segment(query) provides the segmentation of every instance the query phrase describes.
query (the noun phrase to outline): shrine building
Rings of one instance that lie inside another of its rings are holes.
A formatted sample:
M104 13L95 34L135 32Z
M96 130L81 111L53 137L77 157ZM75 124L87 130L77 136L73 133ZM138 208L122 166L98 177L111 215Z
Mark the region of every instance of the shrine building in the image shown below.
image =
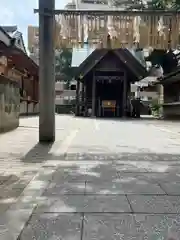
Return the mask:
M141 62L127 49L112 49L98 49L92 50L90 54L80 64L75 70L75 78L77 82L76 97L76 115L80 115L83 108L85 112L90 108L92 111L92 116L101 117L124 117L127 115L128 101L131 95L131 91L130 84L139 81L148 76L148 72Z

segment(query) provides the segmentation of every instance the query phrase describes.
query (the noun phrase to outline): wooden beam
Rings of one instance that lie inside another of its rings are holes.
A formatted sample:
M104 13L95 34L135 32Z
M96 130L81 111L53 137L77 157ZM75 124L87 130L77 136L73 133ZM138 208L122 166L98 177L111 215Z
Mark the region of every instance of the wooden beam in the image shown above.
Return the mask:
M84 10L86 9L81 10L75 9L63 9L50 11L47 9L46 8L43 12L38 9L34 9L34 13L38 13L42 15L47 15L47 16L63 14L68 15L68 14L71 15L71 14L76 15L90 15L90 16L94 15L98 15L102 16L106 15L113 15L111 16L118 15L132 15L130 16L151 15L168 16L176 14L180 14L180 12L175 10L139 10L135 11L129 10L100 10L90 9Z

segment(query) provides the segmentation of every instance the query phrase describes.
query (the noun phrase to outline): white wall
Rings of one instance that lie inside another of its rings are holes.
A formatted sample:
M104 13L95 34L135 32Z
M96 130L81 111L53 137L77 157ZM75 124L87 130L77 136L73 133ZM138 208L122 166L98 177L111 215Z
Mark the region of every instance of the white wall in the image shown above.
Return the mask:
M109 6L104 4L96 4L82 3L78 3L77 8L77 9L84 10L82 9L87 10L87 9L94 10L109 10Z
M16 128L19 126L19 104L20 102L19 87L15 85L17 84L13 84L6 79L7 82L3 83L3 79L1 77L0 82L0 90L1 88L0 97L0 133L15 129Z
M76 8L77 9L84 10L82 9L86 10L88 9L92 10L90 9L95 10L109 10L110 8L111 7L107 4L101 4L93 3L95 4L91 3L84 3L80 0L75 0Z
M38 65L39 65L39 55L35 53L30 53L29 57Z
M73 100L75 98L76 94L76 90L65 90L65 84L62 82L56 82L55 87L55 91L62 91L62 93L58 94L56 94L55 103L55 105L61 105L65 104L65 101L68 100ZM75 83L71 82L73 83L71 84L76 84L76 81Z
M58 91L64 91L65 85L65 83L63 82L56 82L55 85L55 90Z
M156 92L151 92L147 91L149 92L144 91L140 91L139 93L139 97L143 100L148 100L148 98L157 99L158 97L158 93ZM132 92L136 93L137 91L137 87L139 87L135 84L131 84L131 92Z

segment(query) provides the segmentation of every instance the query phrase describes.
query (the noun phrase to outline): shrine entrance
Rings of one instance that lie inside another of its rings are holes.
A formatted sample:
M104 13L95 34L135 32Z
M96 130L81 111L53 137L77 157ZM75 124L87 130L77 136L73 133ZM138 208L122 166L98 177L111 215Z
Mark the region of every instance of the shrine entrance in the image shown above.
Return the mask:
M123 72L115 71L107 72L109 71L98 71L94 74L96 75L97 94L96 92L97 98L97 114L95 114L99 117L121 117L123 114L122 109L123 111L123 90L124 74Z

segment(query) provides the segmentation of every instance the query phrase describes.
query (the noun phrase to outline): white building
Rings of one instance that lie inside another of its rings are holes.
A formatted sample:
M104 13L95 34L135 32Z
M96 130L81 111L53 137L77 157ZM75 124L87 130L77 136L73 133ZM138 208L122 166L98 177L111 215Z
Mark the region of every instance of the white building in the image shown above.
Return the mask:
M157 77L156 77L149 76L145 78L139 82L137 82L133 84L131 84L131 92L134 96L139 98L143 101L148 101L157 100L159 96L158 93L157 88L155 87L150 89L153 89L150 91L145 91L147 90L140 91L140 88L148 87L149 85L149 84L153 83L157 81Z
M116 0L73 0L73 4L74 2L76 6L76 9L80 9L81 10L85 9L100 10L118 9L119 10L125 9L128 3L128 0L124 0L120 1Z
M75 100L76 96L76 90L67 89L66 88L66 84L63 82L56 82L55 87L55 103L56 107L58 105L62 105L71 104L72 101ZM76 85L76 81L74 82L72 82L71 85ZM77 87L73 88L75 89Z
M76 8L77 9L84 10L82 9L102 10L107 10L109 9L108 0L75 0Z
M39 28L36 26L28 26L28 45L29 55L36 63L37 64L39 65Z

